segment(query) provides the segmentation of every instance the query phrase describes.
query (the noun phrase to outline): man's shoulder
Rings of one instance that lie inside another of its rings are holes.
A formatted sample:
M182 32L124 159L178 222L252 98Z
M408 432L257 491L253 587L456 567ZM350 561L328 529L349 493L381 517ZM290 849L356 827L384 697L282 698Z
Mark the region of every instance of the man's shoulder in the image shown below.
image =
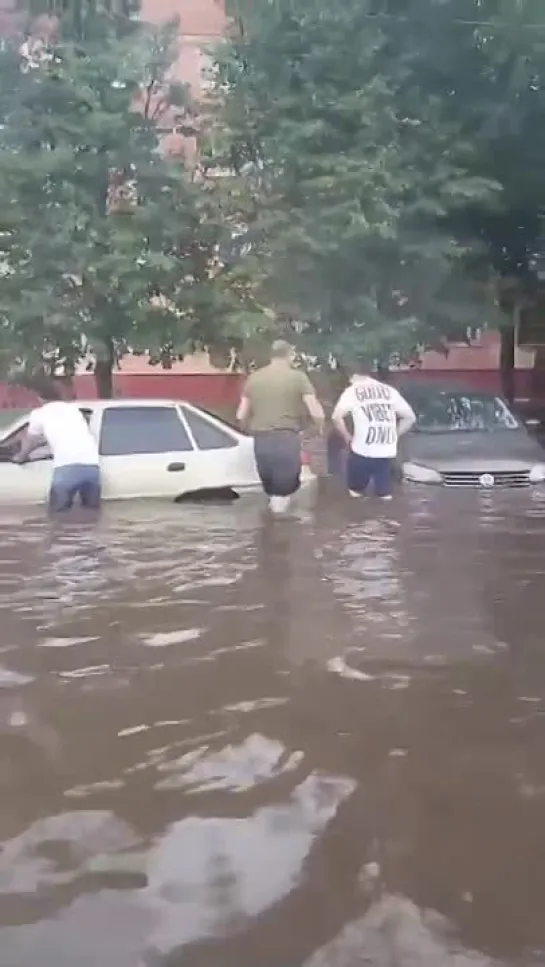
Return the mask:
M311 378L306 370L302 369L296 369L294 368L290 370L294 374L295 378L299 384L306 389L310 388L314 389Z
M37 410L35 412L43 418L62 416L72 412L74 408L71 404L63 400L52 400L45 403Z
M257 385L262 381L264 373L268 367L264 367L254 370L247 375L245 385L246 390L254 388Z
M300 369L290 366L278 371L280 374L280 380L287 386L294 387L305 394L312 388L312 384L306 372L302 369Z
M42 407L37 407L28 412L27 423L28 427L31 431L41 423L42 413Z
M353 383L349 383L343 390L339 398L345 400L356 399L356 387Z
M355 388L352 384L348 384L337 399L332 412L338 412L340 408L347 412L355 408L358 404Z
M67 408L72 409L72 403L61 399L55 399L48 401L44 402L38 409L39 412L52 412L57 411L66 410Z
M272 368L270 364L269 364L256 368L248 375L248 380L253 382L258 381L264 377L270 372Z
M41 404L32 409L29 415L29 421L34 421L41 420L51 412L51 408L53 404L53 401L49 401Z
M288 382L295 382L301 380L301 371L288 367L279 367L268 364L253 371L247 378L246 385L254 386L272 380L276 381L280 380L284 380Z
M364 379L355 381L353 385L356 391L363 395L375 396L379 398L387 399L395 395L397 391L388 383L382 381L374 377L367 376Z
M307 374L304 370L291 367L277 367L269 364L255 370L247 377L246 384L246 388L253 388L270 382L276 385L281 383L287 386L294 386L304 391L313 386Z

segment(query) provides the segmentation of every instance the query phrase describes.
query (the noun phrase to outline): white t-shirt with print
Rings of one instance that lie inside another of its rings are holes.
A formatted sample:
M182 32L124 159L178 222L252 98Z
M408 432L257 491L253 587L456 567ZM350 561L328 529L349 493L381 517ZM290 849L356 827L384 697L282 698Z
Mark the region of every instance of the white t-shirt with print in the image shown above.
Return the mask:
M29 419L28 432L31 436L44 438L52 452L54 468L76 464L87 465L98 465L99 461L98 447L85 418L77 406L61 401L52 401L31 412Z
M398 420L404 418L414 418L414 413L411 407L396 389L370 377L355 378L351 385L343 392L336 405L333 414L333 419L352 417L354 430L351 448L355 454L376 458L394 458L397 453L398 434L397 427Z

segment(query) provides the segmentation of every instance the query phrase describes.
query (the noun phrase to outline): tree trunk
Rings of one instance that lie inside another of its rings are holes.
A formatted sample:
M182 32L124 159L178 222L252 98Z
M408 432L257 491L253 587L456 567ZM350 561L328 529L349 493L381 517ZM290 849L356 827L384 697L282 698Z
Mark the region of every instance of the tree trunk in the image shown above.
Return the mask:
M502 392L511 406L513 404L515 396L515 328L513 324L503 327L500 331L501 342L500 347L500 375Z
M76 399L76 394L72 375L64 375L56 377L55 383L60 387L62 398L68 400L72 400Z
M104 347L104 351L98 354L95 362L94 373L98 399L111 399L113 396L113 383L114 349L112 343L110 342Z

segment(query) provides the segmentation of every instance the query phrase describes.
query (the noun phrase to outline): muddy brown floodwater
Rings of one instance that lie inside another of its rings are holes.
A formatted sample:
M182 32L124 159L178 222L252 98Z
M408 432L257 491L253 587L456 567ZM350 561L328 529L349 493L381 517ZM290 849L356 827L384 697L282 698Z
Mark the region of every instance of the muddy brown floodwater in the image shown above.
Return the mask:
M545 494L523 492L487 494L406 490L392 505L358 504L325 497L290 521L267 522L256 499L225 507L135 505L106 509L99 524L1 516L0 568L0 966L12 967L454 967L545 965Z

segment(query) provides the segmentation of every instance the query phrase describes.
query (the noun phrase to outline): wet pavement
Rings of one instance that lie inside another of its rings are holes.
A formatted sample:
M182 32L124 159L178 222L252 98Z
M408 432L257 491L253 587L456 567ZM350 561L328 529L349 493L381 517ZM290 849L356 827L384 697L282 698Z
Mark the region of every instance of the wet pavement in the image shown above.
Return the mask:
M268 522L257 498L224 507L138 505L107 508L99 524L0 517L0 967L167 967L482 967L498 964L523 967L545 965L545 493L477 493L407 489L389 506L323 498L290 521Z

